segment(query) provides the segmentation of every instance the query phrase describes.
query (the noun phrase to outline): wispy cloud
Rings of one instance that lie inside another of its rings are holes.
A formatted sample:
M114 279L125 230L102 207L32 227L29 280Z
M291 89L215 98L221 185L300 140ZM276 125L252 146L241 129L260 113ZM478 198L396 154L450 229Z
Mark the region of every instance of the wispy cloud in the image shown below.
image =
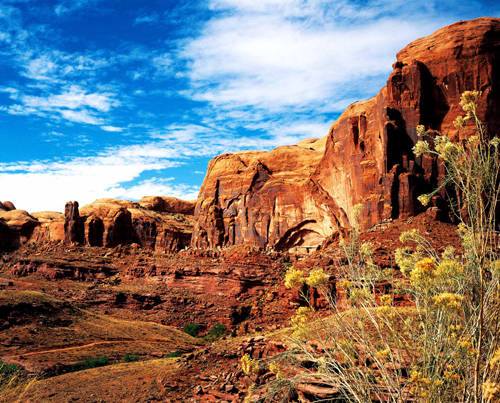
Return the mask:
M63 0L54 7L54 11L56 15L60 16L71 13L84 8L96 4L102 0Z
M147 24L149 24L154 23L159 21L160 17L158 13L153 13L151 14L147 14L136 17L134 21L134 25Z
M20 95L17 91L9 92L10 98L16 102L8 107L2 107L1 109L13 115L28 115L32 114L48 118L53 117L65 119L72 122L94 125L98 125L102 124L104 120L97 115L100 113L110 112L110 109L118 105L118 101L114 99L114 95L109 93L89 93L78 86L71 86L63 92L59 94L53 94L46 96Z
M343 1L333 3L329 1L277 0L249 1L215 0L210 3L212 8L223 12L208 22L201 35L187 44L181 54L187 59L192 87L189 93L194 99L206 101L224 108L251 107L275 111L293 107L301 109L315 107L327 103L334 104L354 91L364 96L373 92L373 84L364 89L357 84L353 89L353 83L371 83L389 71L396 51L411 40L430 32L443 22L436 16L430 18L424 6L409 19L394 14L400 2L372 1L361 4ZM405 2L407 8L414 9L419 2ZM382 18L379 14L385 11L387 15Z

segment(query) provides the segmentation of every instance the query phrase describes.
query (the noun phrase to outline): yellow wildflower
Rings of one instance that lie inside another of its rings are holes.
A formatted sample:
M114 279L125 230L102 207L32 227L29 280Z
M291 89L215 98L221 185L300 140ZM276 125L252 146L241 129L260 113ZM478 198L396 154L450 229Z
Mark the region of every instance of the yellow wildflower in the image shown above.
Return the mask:
M279 379L283 378L283 375L281 370L279 366L276 362L273 362L269 364L268 368L271 373L275 374L276 378Z
M351 302L352 303L356 305L357 304L362 304L367 302L372 299L372 295L371 293L367 288L363 287L364 288L351 288L349 297Z
M307 329L306 325L312 312L313 312L311 308L305 307L299 307L296 312L294 316L290 320L291 326L293 330L293 335L297 337L302 337L306 333Z
M259 367L258 363L257 361L252 359L248 354L246 354L241 357L240 362L242 370L245 375L249 375L258 371Z
M486 401L493 401L493 399L500 398L500 386L496 383L489 380L485 382L484 382L482 386L483 398Z
M363 258L368 258L372 256L373 254L373 247L372 243L369 242L365 242L361 244L360 249L360 253Z
M415 143L415 144L412 150L415 156L418 157L430 152L430 147L428 142L424 140L420 140Z
M340 280L339 282L338 280L337 286L340 288L347 289L351 287L352 283L348 280Z
M458 130L464 128L466 124L466 120L468 120L462 116L457 116L453 123L454 123L454 127Z
M494 137L490 140L490 145L491 145L496 148L498 148L500 145L500 138L496 136Z
M414 228L408 231L405 231L401 233L399 238L400 242L404 243L409 242L413 242L417 241L420 237L420 234L418 230Z
M434 274L436 267L434 259L430 258L424 258L415 263L414 269L410 272L410 280L412 284L417 285L423 285L430 280L434 278Z
M389 356L391 351L389 350L391 349L387 348L386 349L378 351L375 353L375 357L379 359L385 359Z
M455 254L456 250L454 247L449 245L448 247L447 245L442 253L441 256L443 259L449 259L451 260L455 258Z
M400 269L403 274L407 275L413 270L415 262L415 258L411 252L408 248L397 248L395 252L395 261L397 265Z
M459 310L461 306L464 299L465 298L461 295L453 293L445 292L433 297L433 301L435 305L443 307L452 310Z
M385 295L380 296L379 301L380 299L380 304L384 306L391 306L393 301L393 299L392 295L387 294L383 294Z
M464 269L462 265L458 261L450 259L443 259L438 265L435 272L436 277L446 280L460 276L464 274Z
M481 93L480 91L464 91L461 96L460 105L462 108L468 115L476 110L476 105Z
M419 137L425 136L426 130L424 125L417 125L416 128L416 132Z
M324 272L322 268L316 268L311 271L308 277L305 281L308 286L313 287L318 287L324 285L328 282L329 278L329 275Z
M295 269L292 265L287 271L285 275L285 278L284 283L286 288L293 288L297 286L299 286L303 284L305 280L304 278L304 274L301 270Z
M431 195L427 194L423 194L419 196L418 195L417 199L424 207L428 205L431 200Z
M498 348L494 353L492 358L490 359L489 364L491 368L495 367L495 366L500 364L500 348Z
M480 137L477 135L472 135L474 136L470 136L467 141L471 145L475 145L479 144L480 140Z

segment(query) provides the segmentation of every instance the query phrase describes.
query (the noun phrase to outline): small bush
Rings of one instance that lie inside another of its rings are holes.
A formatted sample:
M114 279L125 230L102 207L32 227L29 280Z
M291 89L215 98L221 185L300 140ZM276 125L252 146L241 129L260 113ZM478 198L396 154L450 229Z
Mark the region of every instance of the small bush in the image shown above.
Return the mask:
M175 351L168 353L163 357L165 358L177 358L182 356L183 352L178 350L176 351Z
M11 380L17 378L22 372L22 367L19 366L14 364L9 364L4 362L0 360L0 385L9 383Z
M191 336L196 337L197 337L200 332L202 328L203 327L199 324L193 323L189 323L185 325L183 331Z
M132 354L128 353L123 356L123 361L126 362L134 362L139 360L140 356L136 354Z
M205 337L205 339L210 341L215 340L225 335L227 329L226 329L225 325L224 325L220 323L216 323L209 331Z
M108 357L104 356L100 356L102 357L90 357L73 365L71 368L72 371L76 371L89 369L108 365L109 361Z

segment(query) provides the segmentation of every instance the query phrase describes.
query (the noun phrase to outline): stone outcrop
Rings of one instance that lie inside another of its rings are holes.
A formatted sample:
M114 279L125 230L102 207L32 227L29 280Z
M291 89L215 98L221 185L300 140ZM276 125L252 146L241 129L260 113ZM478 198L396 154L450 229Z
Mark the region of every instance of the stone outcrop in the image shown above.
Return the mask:
M120 245L137 244L142 247L168 253L179 251L190 245L192 231L194 203L167 197L145 197L140 203L111 199L100 199L80 209L77 201L66 202L64 215L57 212L41 212L30 214L22 210L16 210L12 203L3 202L0 208L0 250L13 250L27 242L33 243L62 242L68 245L76 245L102 247L115 247Z
M27 242L30 238L34 230L39 224L38 220L27 212L23 210L19 210L13 209L14 210L0 211L0 249L8 250L9 249L14 249Z
M67 202L65 206L65 211L64 215L65 219L64 224L64 231L65 237L64 239L67 244L84 244L84 230L83 221L80 216L79 211L79 204L75 201L71 202Z
M40 224L35 228L29 242L41 242L48 241L61 242L65 240L65 218L63 214L58 212L36 212L31 214Z
M12 202L8 201L3 201L5 202L0 202L0 211L11 211L16 209L15 205Z
M139 205L144 208L147 209L162 213L178 214L189 215L193 215L194 213L196 202L194 201L188 201L180 199L173 197L151 196L145 196L139 201Z
M409 217L424 209L416 199L418 195L434 188L443 174L443 167L431 158L415 158L411 150L417 138L415 127L420 124L459 139L452 122L461 112L459 104L461 93L467 90L482 90L477 111L492 133L498 133L500 126L500 18L481 18L448 26L427 37L414 41L398 53L386 85L374 98L350 105L334 124L325 139L307 141L295 146L281 147L269 152L246 152L222 155L211 161L197 201L192 246L212 248L244 243L266 248L287 249L296 247L306 249L319 245L324 239L353 224L356 216L364 229L386 220ZM472 132L470 128L460 134L465 137Z
M179 213L172 213L165 211L161 212L145 207L140 203L111 199L100 199L80 209L81 218L84 223L84 242L90 246L96 246L113 247L119 245L136 243L143 247L163 252L174 252L182 249L190 244L192 228L192 217ZM155 203L143 204L149 208ZM185 206L175 211L185 211ZM178 206L182 206L182 201L178 200ZM164 211L168 208L163 206Z

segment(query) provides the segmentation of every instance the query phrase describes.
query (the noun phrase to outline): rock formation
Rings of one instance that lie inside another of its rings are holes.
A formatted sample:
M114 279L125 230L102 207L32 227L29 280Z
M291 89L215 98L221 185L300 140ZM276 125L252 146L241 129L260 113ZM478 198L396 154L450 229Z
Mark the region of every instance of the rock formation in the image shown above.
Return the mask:
M357 214L361 227L366 229L385 220L408 217L424 209L416 199L418 195L434 188L443 173L443 167L436 161L427 157L416 159L411 150L416 140L416 126L422 124L431 129L445 132L456 138L457 134L452 122L461 112L459 101L463 90L482 90L478 111L492 133L497 133L500 128L500 18L481 18L448 26L427 37L414 41L398 53L386 86L372 99L351 104L333 125L325 139L302 142L295 146L281 147L269 152L245 152L221 155L211 161L197 201L192 246L212 248L244 243L279 249L316 247L328 236L352 225ZM355 213L357 203L360 211Z
M65 242L69 244L84 244L84 229L83 222L80 216L79 211L79 206L78 202L74 201L72 202L67 202L65 206L65 210L64 217L65 217L64 226Z
M37 219L24 210L20 210L12 209L14 210L2 211L0 209L0 249L14 249L27 242L30 238L35 228L39 223Z
M192 221L191 216L172 211L189 211L189 202L171 198L152 198L143 199L140 203L111 199L100 199L82 208L80 212L84 223L85 241L89 246L100 246L111 247L123 244L136 243L143 247L163 252L174 252L182 249L190 244L192 228Z
M147 209L162 213L193 215L195 207L196 201L188 201L180 199L173 197L149 196L145 196L139 201L139 205L144 208Z
M0 251L15 249L27 242L34 243L63 242L69 245L77 245L111 247L135 243L142 247L168 253L181 250L190 245L193 222L194 203L170 197L145 197L138 203L112 199L100 199L80 209L77 201L66 202L64 214L56 212L41 212L30 214L22 210L16 210L12 203L3 202L0 206Z

